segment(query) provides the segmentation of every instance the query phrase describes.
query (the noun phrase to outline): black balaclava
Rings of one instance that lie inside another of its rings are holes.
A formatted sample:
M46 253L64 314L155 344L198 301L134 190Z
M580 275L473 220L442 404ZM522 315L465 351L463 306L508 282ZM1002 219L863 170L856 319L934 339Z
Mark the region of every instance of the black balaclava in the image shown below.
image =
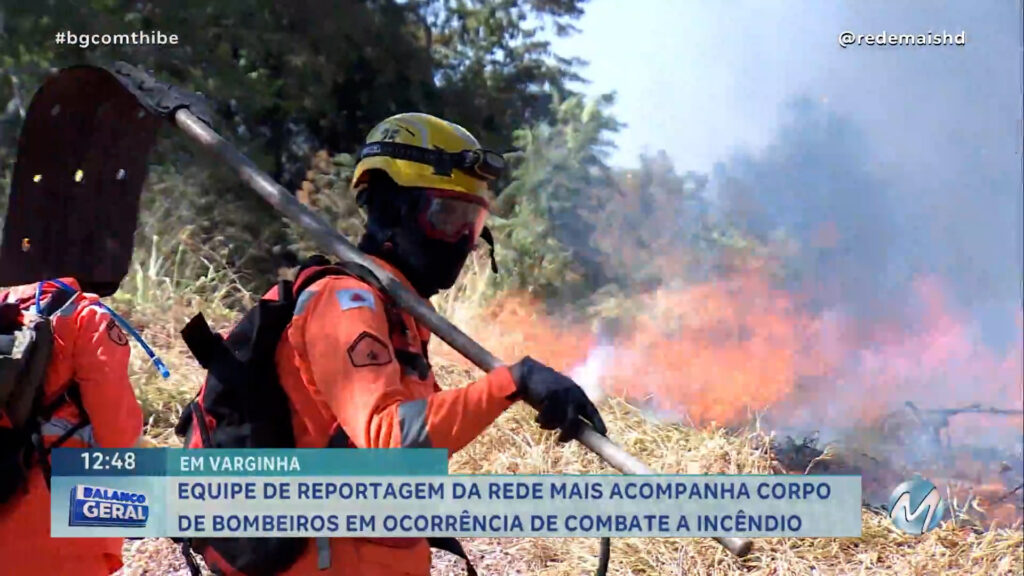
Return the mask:
M367 210L367 227L358 247L364 252L382 259L395 267L403 274L422 297L428 298L453 286L474 246L468 234L453 243L428 237L419 225L418 212L423 192L417 189L398 187L389 177L374 174L366 187L360 192L358 200Z
M90 281L80 280L79 285L83 292L95 294L101 297L107 297L111 296L117 292L120 286L120 282L110 282Z

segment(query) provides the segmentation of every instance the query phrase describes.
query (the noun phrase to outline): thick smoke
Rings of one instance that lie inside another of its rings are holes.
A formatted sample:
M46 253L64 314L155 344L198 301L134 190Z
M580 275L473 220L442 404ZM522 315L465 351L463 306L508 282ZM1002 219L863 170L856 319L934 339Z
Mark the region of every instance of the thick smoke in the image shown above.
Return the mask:
M796 237L804 249L796 260L799 285L822 306L840 305L859 319L900 316L909 323L920 309L911 284L921 277L939 277L958 305L965 308L987 342L999 347L1014 345L1021 302L1022 260L1022 192L1019 120L1021 116L1020 3L936 3L924 11L919 4L867 3L849 4L843 27L857 33L966 31L968 42L964 47L853 47L837 51L828 74L820 74L820 96L798 98L790 107L775 142L761 152L738 154L717 167L712 181L725 211L762 235L781 229Z
M771 142L760 149L732 153L714 167L707 192L720 222L735 225L767 242L798 248L784 256L784 286L814 326L803 346L824 358L828 368L816 375L794 374L794 390L777 410L779 427L794 432L816 428L827 432L874 421L910 400L925 408L954 407L976 402L1001 408L1021 408L1022 284L1024 214L1021 161L1021 16L1019 3L941 3L894 5L868 2L849 5L832 37L846 29L858 34L966 32L967 46L857 46L843 50L833 45L825 67L813 74L817 82L794 91ZM1020 445L1020 428L984 424L960 435L979 442Z
M904 47L893 50L860 50L844 55L856 58L848 64L871 71L858 77L866 85L857 91L850 66L840 68L834 86L828 87L835 105L862 123L869 137L870 157L876 173L892 187L889 196L900 238L897 255L915 275L927 274L941 278L959 306L966 307L989 343L1000 346L1014 345L1021 306L1022 268L1024 264L1021 143L1022 19L1021 2L968 3L940 2L923 9L921 3L850 3L849 28L864 32L941 31L965 31L969 37L966 47Z
M813 298L810 304L818 311L841 304L855 317L873 321L901 311L913 273L907 236L915 234L894 201L891 185L872 171L868 140L849 119L844 118L806 97L792 103L775 143L755 155L741 153L727 163L717 165L712 178L713 192L720 206L720 217L767 242L782 235L795 240L801 251L786 258L788 288Z
M799 436L817 430L823 439L855 442L870 454L914 466L944 467L951 446L967 447L978 463L991 464L992 457L1020 461L1022 442L1020 415L958 414L933 410L975 405L1011 410L1024 408L1024 299L1021 292L1024 261L1024 190L1021 149L1022 21L1021 2L865 2L844 3L838 16L828 10L818 37L774 37L800 64L763 56L764 45L727 50L746 101L788 92L774 136L763 146L726 155L713 167L705 193L718 225L736 226L775 248L785 275L754 275L753 285L736 289L750 278L721 276L702 286L681 285L668 273L661 278L663 291L637 305L652 320L609 346L596 348L573 374L594 390L593 380L614 393L657 400L677 418L694 417L694 423L742 423L746 408L765 412L762 422L777 432ZM967 46L836 46L836 36L845 29L856 34L966 34ZM805 33L817 9L780 5L771 11L794 29ZM664 224L665 236L686 237L691 231L684 217L643 219L644 234ZM658 127L675 135L707 131L695 109L682 124ZM736 37L749 32L750 22L738 17ZM750 72L765 85L754 88L742 78ZM686 171L686 158L674 157L678 172ZM750 134L735 133L734 142L750 141ZM757 285L767 277L774 283L769 290ZM657 311L659 298L667 303L668 313Z
M782 233L795 240L799 250L786 256L786 288L803 303L802 311L818 320L805 345L822 354L830 366L817 378L795 373L795 393L774 409L775 423L791 433L815 428L830 438L863 421L873 421L911 401L928 408L953 407L978 402L1003 408L1021 408L1020 323L1020 283L1019 230L1006 223L1020 202L1021 190L1008 166L1003 172L986 167L966 151L944 167L951 186L930 188L931 174L887 170L866 130L821 102L802 97L789 105L775 142L755 154L740 154L715 167L711 191L721 217L768 242ZM973 442L1017 446L1021 436L1011 428L980 426L970 431ZM974 173L976 195L967 199L958 191L965 173ZM957 254L979 250L977 258L958 259ZM977 219L990 219L991 225L983 226Z

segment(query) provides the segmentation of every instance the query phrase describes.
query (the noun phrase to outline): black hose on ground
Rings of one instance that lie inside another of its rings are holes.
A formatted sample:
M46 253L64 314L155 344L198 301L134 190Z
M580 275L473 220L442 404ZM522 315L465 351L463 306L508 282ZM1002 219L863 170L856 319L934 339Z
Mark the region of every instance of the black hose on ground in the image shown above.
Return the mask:
M598 567L595 573L596 576L606 576L608 569L610 557L610 538L605 537L600 539L600 549Z

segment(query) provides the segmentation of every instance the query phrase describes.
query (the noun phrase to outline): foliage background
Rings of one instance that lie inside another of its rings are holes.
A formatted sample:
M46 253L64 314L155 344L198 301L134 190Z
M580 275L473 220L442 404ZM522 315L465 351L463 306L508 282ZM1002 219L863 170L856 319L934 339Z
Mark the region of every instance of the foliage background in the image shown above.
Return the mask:
M578 93L586 63L554 54L543 34L571 34L584 6L584 0L476 0L240 2L85 0L25 2L2 0L0 6L0 179L13 165L20 119L34 89L51 71L73 63L107 64L122 59L142 65L163 79L205 94L216 112L216 128L353 240L360 234L362 218L347 188L353 153L372 124L396 112L416 110L437 114L464 125L490 148L507 152L514 169L494 191L499 194L491 224L499 243L497 258L502 274L487 280L487 296L510 290L528 292L558 308L585 309L594 297L639 284L656 284L684 270L661 267L665 254L701 254L687 268L709 270L719 251L743 245L714 228L702 191L707 180L703 175L677 171L664 154L642 159L640 170L615 170L606 164L612 136L622 126L609 112L613 93L589 100ZM163 261L177 261L176 282L188 283L214 255L247 291L262 291L285 261L277 256L287 249L302 253L316 249L231 176L167 129L153 160L138 241L139 255L163 254ZM153 31L179 35L175 46L58 46L51 38L60 30L81 34ZM663 216L665 225L643 225L655 214Z

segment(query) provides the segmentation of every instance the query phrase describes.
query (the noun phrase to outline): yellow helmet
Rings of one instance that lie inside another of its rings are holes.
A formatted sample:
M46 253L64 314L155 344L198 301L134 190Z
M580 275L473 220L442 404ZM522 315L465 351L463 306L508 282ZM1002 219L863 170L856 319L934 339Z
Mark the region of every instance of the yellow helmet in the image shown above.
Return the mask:
M380 170L388 174L398 186L444 190L470 195L477 201L488 199L488 182L500 176L504 166L504 160L500 154L482 149L478 140L461 126L434 116L422 113L404 113L387 118L371 130L359 154L351 185L356 188L365 183L373 170Z

